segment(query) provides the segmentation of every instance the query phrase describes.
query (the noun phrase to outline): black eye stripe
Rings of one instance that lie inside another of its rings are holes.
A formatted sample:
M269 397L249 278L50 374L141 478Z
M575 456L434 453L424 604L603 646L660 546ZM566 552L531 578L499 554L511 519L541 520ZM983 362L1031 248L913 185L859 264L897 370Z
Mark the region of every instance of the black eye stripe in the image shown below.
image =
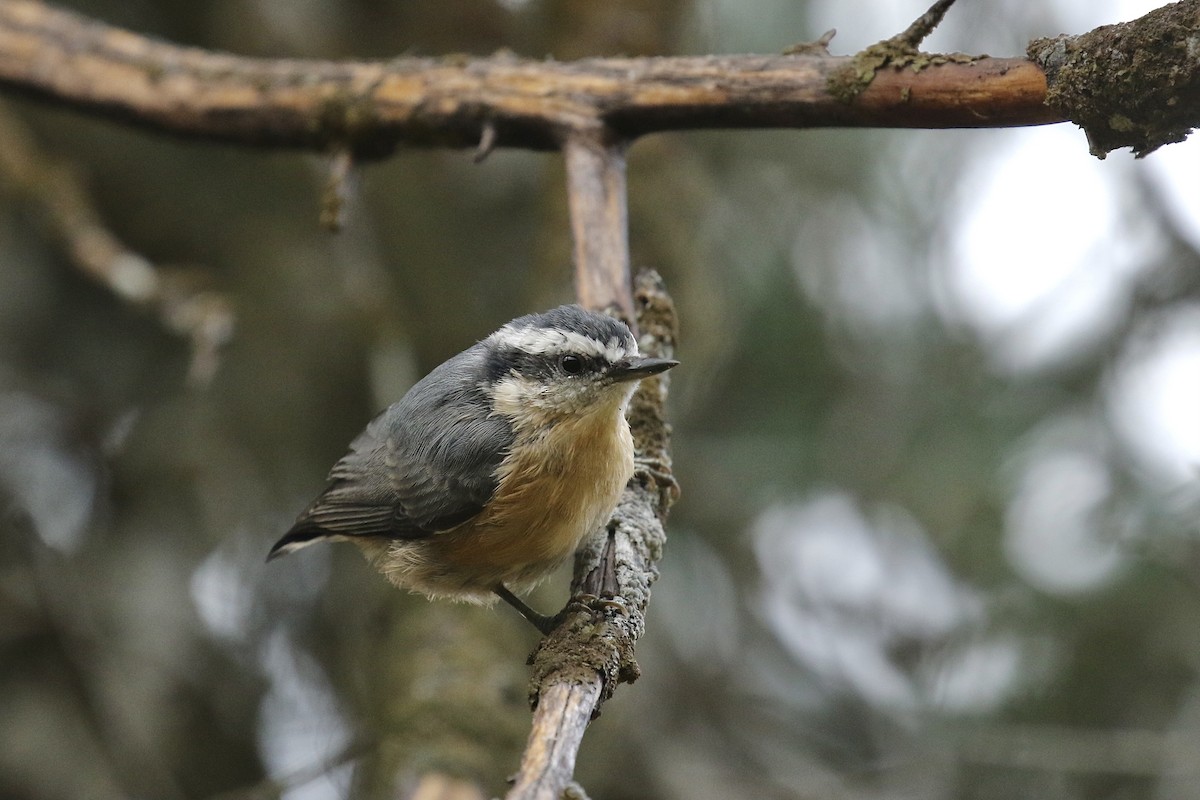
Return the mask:
M604 357L590 354L565 352L553 353L531 353L514 348L500 348L489 353L485 370L491 381L497 380L508 374L515 373L536 380L543 380L603 373L609 364Z

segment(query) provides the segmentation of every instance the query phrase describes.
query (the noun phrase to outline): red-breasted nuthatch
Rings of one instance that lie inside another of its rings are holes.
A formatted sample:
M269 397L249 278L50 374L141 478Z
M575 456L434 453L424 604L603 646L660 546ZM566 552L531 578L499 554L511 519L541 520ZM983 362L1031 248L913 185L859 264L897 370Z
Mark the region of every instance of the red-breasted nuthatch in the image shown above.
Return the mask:
M581 539L606 523L634 469L633 442L624 413L639 379L665 371L679 362L641 356L629 327L610 317L570 305L516 319L437 367L367 426L329 473L328 485L270 551L269 560L321 540L352 540L393 584L427 595L488 604L500 596L546 634L554 621L531 610L509 590L528 590L574 553Z

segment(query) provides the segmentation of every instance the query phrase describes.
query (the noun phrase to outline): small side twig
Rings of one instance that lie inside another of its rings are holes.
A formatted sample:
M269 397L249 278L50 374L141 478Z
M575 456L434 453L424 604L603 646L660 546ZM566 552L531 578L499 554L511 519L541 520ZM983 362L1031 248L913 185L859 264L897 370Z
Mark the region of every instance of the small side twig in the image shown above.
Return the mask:
M781 52L785 55L801 55L823 57L831 57L829 45L837 33L836 29L829 29L814 41L797 43L786 48Z
M378 745L362 740L353 740L340 750L326 758L298 768L281 776L265 778L257 783L224 791L210 796L207 800L256 800L277 797L284 792L297 789L315 781L346 765L354 762L371 752Z
M353 153L349 147L338 147L333 150L330 156L327 178L322 195L320 216L319 220L322 227L331 232L339 232L345 224L346 211L353 189Z
M474 163L482 163L491 153L495 148L498 142L498 135L497 128L494 122L489 120L483 124L481 131L480 140L473 156Z
M927 11L918 18L904 31L888 40L893 43L906 46L915 51L941 22L949 8L954 4L955 0L937 0Z
M70 167L56 161L38 148L28 130L8 111L0 107L0 179L41 206L76 267L128 303L151 310L169 331L188 338L192 347L188 378L193 385L205 385L219 366L219 350L232 336L234 324L233 307L224 295L206 288L202 272L196 269L168 268L152 264L148 259L127 247L106 227L80 179Z
M921 53L919 45L937 26L955 0L938 0L925 13L900 33L865 48L850 59L850 63L832 73L826 85L830 93L849 105L858 105L877 79L889 73L895 74L907 67L912 74L918 75L934 67L944 67L956 64L972 67L987 62L987 56L973 56L960 53L938 54ZM900 86L897 97L902 104L927 101L923 90L919 96L914 85Z

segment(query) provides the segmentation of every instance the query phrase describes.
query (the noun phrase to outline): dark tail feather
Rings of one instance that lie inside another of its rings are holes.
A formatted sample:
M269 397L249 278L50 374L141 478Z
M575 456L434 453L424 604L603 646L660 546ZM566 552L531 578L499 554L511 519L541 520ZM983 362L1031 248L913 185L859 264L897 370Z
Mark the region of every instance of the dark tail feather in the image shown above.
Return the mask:
M269 562L277 558L307 546L315 542L333 535L328 531L320 527L301 523L295 526L275 543L269 552L266 560Z

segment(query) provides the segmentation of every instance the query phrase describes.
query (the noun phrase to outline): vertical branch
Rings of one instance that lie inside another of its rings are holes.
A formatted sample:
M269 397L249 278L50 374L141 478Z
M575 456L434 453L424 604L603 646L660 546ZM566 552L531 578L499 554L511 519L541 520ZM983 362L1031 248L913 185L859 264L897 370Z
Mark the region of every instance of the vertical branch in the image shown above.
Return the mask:
M581 305L594 309L619 308L622 316L630 322L634 321L627 231L626 166L623 142L607 143L601 137L581 132L570 135L564 145L568 190L568 202L573 236L576 296Z
M532 658L535 668L531 691L534 708L532 728L520 767L508 796L509 800L557 800L572 779L577 754L589 721L621 672L625 658L632 663L632 643L613 643L611 633L597 637L590 611L577 609L570 620L545 641ZM568 186L568 201L573 239L576 297L579 303L592 309L615 309L635 327L627 230L627 209L624 143L607 144L602 137L576 131L563 144ZM585 555L577 561L575 585L592 570Z
M663 416L670 376L661 375L642 381L628 410L638 466L606 528L607 536L595 535L585 540L576 556L574 596L557 628L544 639L532 657L531 699L534 705L532 730L508 800L558 800L572 779L577 752L588 724L620 682L633 682L639 674L633 648L645 629L646 610L665 541L664 522L676 492L671 472L669 429ZM631 303L637 310L641 335L639 345L648 356L672 357L677 331L674 307L657 273L640 273ZM596 573L608 572L611 588L598 591L604 598L589 597Z
M662 523L673 494L659 489L659 479L671 485L662 407L665 402L666 375L643 381L629 412L639 464L648 465L630 482L607 528L608 537L594 536L581 547L576 559L573 589L577 599L567 606L564 619L532 656L531 700L534 707L532 729L508 800L558 800L572 780L577 754L589 722L620 681L633 682L639 673L633 646L642 633L650 585L658 574L655 565L665 539ZM563 143L574 248L576 295L582 306L617 310L635 331L640 327L648 333L639 343L648 354L669 355L674 343L674 312L656 275L639 278L637 317L629 260L624 144L587 132L576 132ZM579 600L593 593L610 595L589 606ZM600 583L609 587L602 591L584 589L602 572Z

